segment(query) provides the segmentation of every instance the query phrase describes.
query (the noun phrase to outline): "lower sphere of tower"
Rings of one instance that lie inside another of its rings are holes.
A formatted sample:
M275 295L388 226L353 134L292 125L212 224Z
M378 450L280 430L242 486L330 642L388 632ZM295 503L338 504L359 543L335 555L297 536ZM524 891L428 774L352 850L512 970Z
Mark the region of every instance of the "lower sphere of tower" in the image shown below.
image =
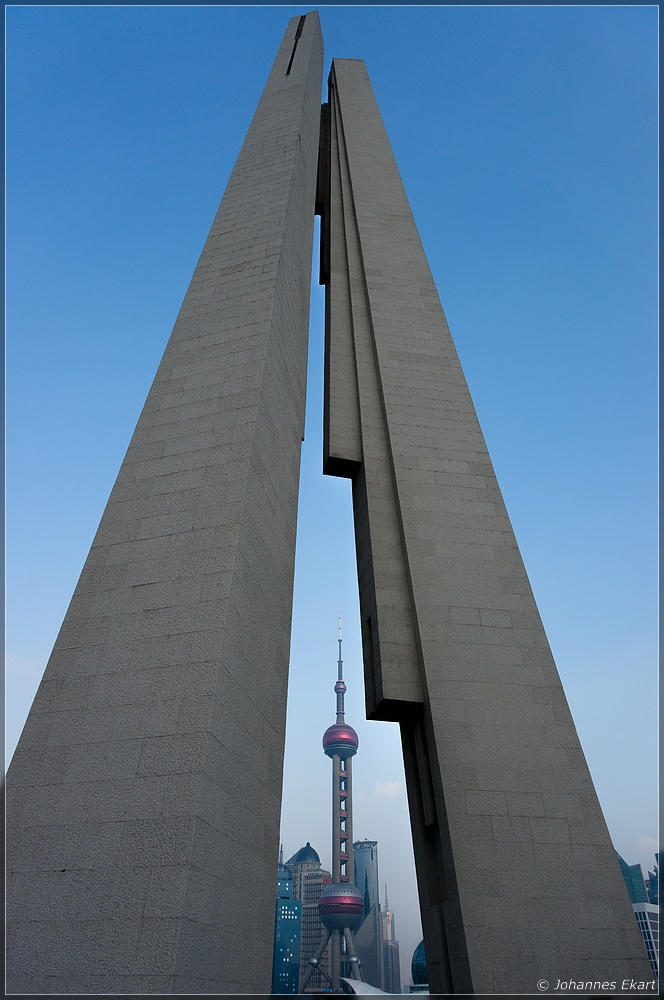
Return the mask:
M347 928L353 931L362 923L364 915L363 898L358 889L351 883L335 883L326 887L320 896L319 905L320 918L324 926L329 930L341 930Z

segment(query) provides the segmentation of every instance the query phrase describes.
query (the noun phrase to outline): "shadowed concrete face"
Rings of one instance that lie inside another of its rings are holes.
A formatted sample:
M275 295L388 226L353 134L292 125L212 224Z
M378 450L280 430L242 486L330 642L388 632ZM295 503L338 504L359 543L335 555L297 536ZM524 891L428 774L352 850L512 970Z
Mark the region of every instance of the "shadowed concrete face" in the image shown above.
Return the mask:
M539 980L650 980L651 974L605 824L473 406L363 62L359 60L333 60L326 122L328 178L319 177L319 209L323 214L322 278L327 284L325 472L352 478L368 716L400 721L431 993L533 993Z
M19 993L268 993L270 986L300 452L303 434L309 297L323 52L318 16L315 11L289 25L198 264L94 541L8 774L9 991Z

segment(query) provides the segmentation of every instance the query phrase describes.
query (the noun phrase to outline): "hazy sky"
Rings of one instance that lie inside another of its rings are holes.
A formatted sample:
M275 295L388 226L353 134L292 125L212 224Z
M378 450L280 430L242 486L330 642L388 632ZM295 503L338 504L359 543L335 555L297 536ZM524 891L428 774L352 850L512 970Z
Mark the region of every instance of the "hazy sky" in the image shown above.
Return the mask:
M656 833L656 356L657 8L653 6L320 7L326 55L365 60L433 271L615 846L630 863L652 864ZM286 25L299 6L18 6L7 9L8 553L7 752L11 755L150 384ZM420 932L397 726L364 721L358 608L349 484L321 474L323 294L313 285L309 393L303 454L282 833L287 857L309 840L329 866L331 847L331 765L320 749L321 732L333 721L337 614L344 612L348 718L361 736L354 772L356 836L378 840L381 883L387 882L401 948L403 982Z

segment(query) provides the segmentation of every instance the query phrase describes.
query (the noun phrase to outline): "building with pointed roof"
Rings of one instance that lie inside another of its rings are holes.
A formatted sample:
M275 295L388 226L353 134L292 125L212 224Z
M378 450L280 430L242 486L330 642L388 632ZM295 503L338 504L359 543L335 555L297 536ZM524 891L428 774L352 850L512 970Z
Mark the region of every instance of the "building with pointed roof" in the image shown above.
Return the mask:
M398 994L402 993L400 970L400 958L399 943L396 937L394 914L389 907L387 891L387 885L385 885L385 900L384 907L381 913L381 921L383 941L383 988L387 994Z
M291 877L293 887L292 892L293 898L301 902L301 935L299 975L302 976L309 967L309 961L319 945L323 931L319 910L319 901L324 888L332 882L331 873L323 869L318 852L308 842L286 862L284 867ZM324 984L324 977L319 967L310 978L307 992L315 992L321 989ZM330 950L328 946L321 957L319 966L329 975L330 959Z

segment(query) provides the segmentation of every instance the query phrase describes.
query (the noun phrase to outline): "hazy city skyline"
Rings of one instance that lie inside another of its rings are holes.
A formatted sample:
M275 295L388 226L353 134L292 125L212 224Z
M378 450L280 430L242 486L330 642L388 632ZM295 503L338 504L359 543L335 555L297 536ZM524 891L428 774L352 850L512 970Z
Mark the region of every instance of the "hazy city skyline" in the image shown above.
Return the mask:
M331 55L365 58L459 352L614 843L627 862L650 866L656 846L655 490L656 230L656 10L652 8L322 8L327 68ZM127 444L288 17L302 9L286 8L10 8L7 13L8 327L8 755L13 749ZM282 829L286 857L310 841L329 869L331 829L330 766L319 741L333 717L337 613L343 611L347 717L361 739L355 782L355 839L377 839L401 947L403 982L421 936L397 726L365 721L349 483L321 476L322 292L313 278L308 417L303 456Z

